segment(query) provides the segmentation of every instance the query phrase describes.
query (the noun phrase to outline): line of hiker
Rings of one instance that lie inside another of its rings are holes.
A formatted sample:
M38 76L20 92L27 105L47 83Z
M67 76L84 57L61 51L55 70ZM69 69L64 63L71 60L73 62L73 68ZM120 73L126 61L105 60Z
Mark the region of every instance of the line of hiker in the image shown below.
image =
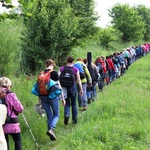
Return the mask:
M147 43L147 44L135 46L131 46L127 48L124 48L123 51L119 52L116 52L104 58L104 56L97 57L95 63L96 65L99 69L100 77L101 77L99 81L98 80L98 85L99 91L102 91L104 86L110 84L110 83L118 78L120 78L126 71L131 64L142 57L147 55L150 51L150 44Z
M49 63L50 66L46 66L45 73L49 73L49 70L51 75L49 76L51 83L53 79L59 86L56 87L57 84L51 85L50 81L46 83L45 82L44 76L47 76L43 74L43 80L37 82L35 87L34 85L34 91L32 88L32 93L39 96L39 105L41 102L43 108L46 112L48 120L48 128L47 135L49 135L51 140L56 140L56 137L54 133L54 130L58 121L59 115L59 106L58 99L63 100L64 112L64 124L67 125L69 124L69 120L72 120L72 123L75 124L78 122L78 106L83 111L87 110L89 104L96 99L97 95L97 89L99 89L99 92L102 92L104 87L108 85L112 82L119 78L127 71L129 66L135 61L140 58L146 55L150 50L150 44L143 44L145 45L132 46L124 49L120 52L116 52L106 57L102 56L98 56L95 61L92 61L92 55L90 52L87 54L87 58L79 58L75 61L72 56L68 56L66 60L66 65L59 68L58 74L56 79L56 72L54 77L53 74L54 62L55 61L51 60L53 63ZM49 86L50 91L49 92L54 94L44 95L46 94L40 94L40 90L45 87L40 85L41 83L45 84L41 84ZM59 95L60 93L57 93L58 89L62 90L61 91L61 98ZM57 105L52 103L54 100L56 103L57 98ZM41 87L41 89L38 88Z
M58 122L60 110L59 109L59 100L61 100L64 107L64 124L68 126L70 119L73 124L77 124L78 120L78 106L82 111L86 111L90 103L96 100L97 94L97 89L99 89L99 92L102 92L104 87L108 85L112 82L121 77L127 71L129 66L137 60L147 55L150 51L150 44L143 44L145 45L131 46L120 52L116 52L106 57L102 56L98 56L94 62L92 60L92 55L90 52L87 54L87 58L79 58L75 61L72 56L68 56L66 60L66 65L60 67L59 71L54 71L55 63L52 59L46 60L45 65L45 69L42 71L40 73L37 80L32 89L32 94L38 96L38 105L39 109L43 109L47 116L47 130L46 134L50 137L50 140L55 141L56 137L54 131ZM0 131L3 131L0 136L2 137L1 141L6 150L9 149L9 140L8 136L11 135L14 141L16 150L21 150L22 146L20 125L17 118L18 114L23 112L24 108L21 103L18 99L15 93L10 90L12 84L10 79L3 77L0 80L0 103L7 106L3 110L7 109L7 116L3 118L1 122L1 126ZM5 123L3 122L6 117Z

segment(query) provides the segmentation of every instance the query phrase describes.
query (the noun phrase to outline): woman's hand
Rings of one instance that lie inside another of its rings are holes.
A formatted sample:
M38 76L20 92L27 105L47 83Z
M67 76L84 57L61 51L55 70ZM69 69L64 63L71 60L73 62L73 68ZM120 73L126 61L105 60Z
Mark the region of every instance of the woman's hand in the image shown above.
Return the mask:
M66 101L64 100L62 100L62 105L65 106L66 105Z

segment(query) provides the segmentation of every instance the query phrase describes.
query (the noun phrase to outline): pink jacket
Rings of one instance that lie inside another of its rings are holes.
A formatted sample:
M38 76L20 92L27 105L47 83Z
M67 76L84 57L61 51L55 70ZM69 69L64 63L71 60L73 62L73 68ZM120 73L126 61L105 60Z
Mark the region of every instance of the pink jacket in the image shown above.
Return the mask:
M17 118L18 113L21 113L22 112L24 108L21 103L18 99L15 93L11 93L7 94L5 98L7 106L7 113L10 115L11 114L11 118ZM18 133L22 130L20 130L20 126L19 122L17 123L13 123L5 124L3 125L3 129L5 134ZM10 113L12 112L12 114Z

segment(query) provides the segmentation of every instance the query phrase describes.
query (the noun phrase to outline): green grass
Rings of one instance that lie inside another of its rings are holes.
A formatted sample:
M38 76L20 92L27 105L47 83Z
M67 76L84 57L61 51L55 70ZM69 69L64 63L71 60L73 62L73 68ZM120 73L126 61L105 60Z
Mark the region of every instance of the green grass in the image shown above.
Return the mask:
M146 55L148 56L144 57L132 64L126 72L125 75L113 82L109 85L105 87L103 93L98 93L97 99L93 103L89 105L87 111L83 113L79 108L78 121L78 125L73 125L70 120L68 127L63 124L63 107L60 100L60 118L57 125L55 132L57 137L57 141L55 142L50 141L48 136L46 135L47 127L46 121L46 117L42 117L34 112L34 106L37 102L37 97L31 94L31 89L36 79L34 77L30 80L23 76L19 78L12 77L13 85L12 90L16 93L19 99L23 104L25 109L24 114L29 126L39 145L41 150L66 150L64 149L82 150L146 150L150 149L150 103L149 99L150 91L149 80L150 82L150 65L149 63L150 55ZM27 126L21 114L19 116L21 126L23 146L23 149L27 150L31 150L36 149L36 144L33 139ZM11 142L11 146L13 147L13 142Z
M20 72L21 53L21 40L23 29L24 31L23 21L20 19L12 20L14 19L6 19L0 22L0 57L1 55L0 64L1 64L0 71L0 76L7 76L11 74L19 74Z
M98 45L96 41L91 39L87 39L86 41L79 46L74 47L72 51L73 51L72 54L74 57L76 61L76 58L87 58L87 52L92 52L92 59L93 57L92 61L95 62L95 61L98 56L103 56L101 55L106 56L114 53L114 51L112 50L108 50L104 49Z

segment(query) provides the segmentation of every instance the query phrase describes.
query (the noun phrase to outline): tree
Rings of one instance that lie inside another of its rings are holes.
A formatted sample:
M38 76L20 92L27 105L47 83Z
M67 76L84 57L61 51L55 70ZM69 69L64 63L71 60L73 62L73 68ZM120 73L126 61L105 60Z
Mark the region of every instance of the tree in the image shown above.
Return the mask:
M11 3L12 0L0 0L0 2L2 5L2 7L4 7L8 9L11 8L13 8L13 5Z
M110 48L110 43L114 41L116 41L120 34L119 35L119 31L118 33L114 28L110 26L111 27L103 28L105 29L101 28L99 29L98 34L98 40L101 46L107 49Z
M8 19L14 19L18 17L18 14L15 12L16 8L16 7L12 5L12 1L10 0L0 0L0 3L3 5L1 6L7 9L9 9L9 13L3 12L5 13L0 14L0 21L10 18Z
M43 66L43 61L49 58L51 58L55 60L58 65L60 65L64 64L66 57L70 52L71 48L73 42L76 37L76 32L78 25L78 18L74 16L72 10L68 4L64 2L56 0L47 0L49 1L41 0L37 0L34 4L33 10L31 12L32 15L27 19L25 19L25 23L27 28L26 34L24 35L23 54L23 63L24 67L29 65L29 71L33 73L38 69L41 69Z
M92 0L69 0L69 2L71 6L76 17L78 17L79 21L79 25L77 29L77 37L78 39L83 38L85 38L92 35L96 32L96 21L98 18L98 17L94 12L94 1Z
M117 4L110 10L109 11L109 16L112 17L112 21L111 23L113 24L114 28L118 29L122 34L122 41L125 42L134 41L143 40L143 39L145 32L145 23L142 19L142 17L138 15L138 11L131 7L127 4L122 4L124 5L118 4Z
M150 39L150 33L149 35L150 31L150 9L145 7L144 5L139 5L136 7L133 8L138 11L138 13L142 18L143 22L145 22L145 27L146 31L144 35L144 39L145 41L149 41Z

